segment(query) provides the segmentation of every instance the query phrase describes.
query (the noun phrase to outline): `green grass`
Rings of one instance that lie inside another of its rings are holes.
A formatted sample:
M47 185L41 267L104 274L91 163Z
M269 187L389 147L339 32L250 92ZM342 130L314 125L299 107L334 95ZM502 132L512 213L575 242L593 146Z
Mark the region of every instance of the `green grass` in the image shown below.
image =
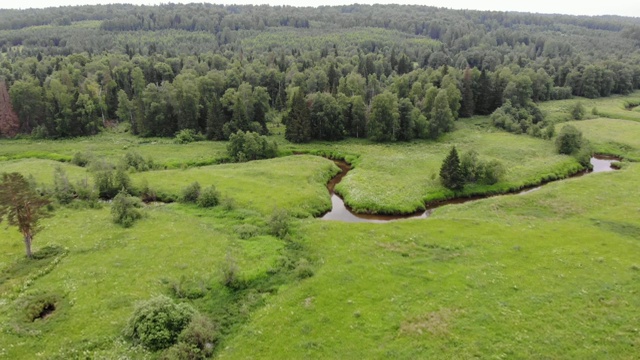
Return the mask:
M142 359L159 357L125 343L120 334L136 303L162 293L192 304L218 324L222 335L215 354L222 359L431 358L437 359L474 358L632 359L638 356L640 312L640 219L640 165L630 162L617 172L591 174L552 183L525 195L505 195L436 209L429 219L396 221L384 224L350 224L310 218L330 205L325 183L338 169L328 160L310 154L236 164L189 166L223 158L225 142L203 142L177 146L167 139L138 139L126 134L107 133L91 138L56 141L0 140L0 172L15 171L33 175L38 182L51 183L54 165L62 165L71 179L84 178L88 171L51 157L69 157L81 150L115 161L132 149L174 169L130 174L137 186L145 179L156 190L177 198L182 188L196 180L203 186L215 185L224 196L234 198L237 207L204 209L176 203L146 205L143 218L127 230L112 224L108 202L98 209L58 207L34 239L35 261L25 260L21 234L0 224L0 358L17 359L121 358ZM331 143L291 144L274 134L284 154L299 151L349 159L356 166L339 188L350 203L372 211L412 211L428 199L449 196L432 177L452 144L462 150L475 149L483 159L499 159L510 169L504 181L492 188L470 187L466 193L503 191L576 171L575 159L554 154L553 142L497 131L484 117L458 121L456 131L436 141L417 141L406 144L374 144L362 139ZM624 158L636 159L639 147L637 122L600 118L574 122L599 152L614 144ZM269 236L269 216L276 205L299 217L284 240ZM220 286L221 268L232 258L240 271L240 287L234 290ZM30 320L42 299L55 302L57 308L47 319Z
M5 161L0 163L0 173L4 173L19 172L28 177L33 176L38 183L43 183L50 186L53 182L54 169L58 166L62 167L66 173L69 180L73 183L86 178L91 182L92 178L91 173L87 171L87 169L66 163L62 163L55 161L30 158L29 159Z
M296 216L304 216L317 215L330 210L331 203L325 184L339 170L331 161L315 156L302 155L234 164L226 164L193 168L185 170L170 170L139 173L132 176L135 184L147 179L149 186L165 197L179 198L183 188L195 181L199 182L202 187L213 185L221 192L223 197L233 198L239 206L253 209L265 214L270 214L275 207L285 208Z
M578 121L573 121L566 123L575 126L582 132L584 137L589 140L597 153L620 156L633 161L640 161L640 123L633 121L601 118ZM565 123L556 125L556 132L558 132Z
M585 117L589 118L602 117L616 119L636 121L640 121L640 110L637 106L629 108L630 105L636 105L640 104L640 91L637 91L627 96L617 95L605 98L592 99L582 98L544 102L539 105L540 109L546 114L548 118L555 122L566 121L572 120L571 113L572 106L579 102L583 104L587 113ZM591 114L594 107L598 114Z
M105 132L95 136L75 139L55 140L30 140L26 139L12 140L0 139L0 167L3 160L27 158L36 158L60 161L70 161L77 152L92 154L103 159L116 163L129 151L137 152L146 159L151 158L154 163L166 168L181 168L214 164L226 157L226 142L197 142L186 144L175 144L172 139L156 138L138 138L126 133Z
M346 203L358 212L385 213L411 213L424 208L424 203L459 196L470 196L478 194L504 193L550 180L566 177L580 170L580 165L571 157L556 154L553 142L520 135L515 135L497 130L490 126L486 117L478 117L458 121L456 131L443 137L438 141L416 141L409 143L378 144L367 141L348 140L336 143L314 143L306 145L283 145L283 149L309 150L320 149L327 153L338 154L346 157L354 162L355 167L335 189L344 197ZM497 159L508 169L504 180L494 186L468 185L463 191L456 194L444 188L439 182L439 171L443 159L454 144L460 153L473 149L479 152L481 159L490 160Z

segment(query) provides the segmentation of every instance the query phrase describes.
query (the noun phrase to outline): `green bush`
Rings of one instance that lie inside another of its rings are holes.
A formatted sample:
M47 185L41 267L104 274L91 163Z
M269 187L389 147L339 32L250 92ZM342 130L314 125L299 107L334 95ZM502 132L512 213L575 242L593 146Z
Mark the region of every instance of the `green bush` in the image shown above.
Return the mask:
M558 153L563 154L570 155L578 151L581 147L583 143L582 133L575 127L571 125L565 125L560 131L559 135L556 139L556 146Z
M128 174L124 168L120 166L116 171L113 165L103 161L101 162L94 162L91 169L94 177L94 183L99 196L104 199L111 199L123 189L129 192L132 192L132 183Z
M205 208L217 206L220 202L220 192L216 190L215 186L211 185L200 192L196 202L199 207L203 207Z
M285 209L275 208L268 222L270 234L279 238L284 239L288 234L290 230L290 217L288 213Z
M187 203L195 203L197 202L199 197L200 197L201 187L199 183L198 182L194 182L182 189L182 192L181 201Z
M74 188L67 177L65 170L61 166L57 165L54 170L54 185L53 194L56 200L61 204L69 204L74 198L76 196Z
M249 224L242 224L234 227L234 231L238 236L239 238L244 240L249 239L253 237L255 237L261 234L261 229L257 226Z
M76 152L71 160L72 164L82 167L89 165L89 164L93 158L93 155L89 153L77 152Z
M175 344L180 334L188 325L196 311L189 305L181 303L177 304L172 300L165 296L161 295L139 304L138 304L123 331L124 337L135 344L139 344L150 350L155 351L168 348Z
M194 130L190 129L184 129L179 131L176 135L175 142L178 144L185 144L197 141L201 141L205 139L204 138L201 134L197 134Z
M153 168L153 162L151 159L145 160L138 152L129 151L124 156L121 161L121 166L127 169L135 169L135 171L147 171Z
M260 135L256 132L247 132L239 131L234 134L231 134L227 148L227 152L230 158L238 162L242 162L252 160L272 158L277 156L278 148L277 143L268 141L266 137Z
M139 209L141 206L140 200L138 198L131 196L125 191L121 191L113 200L111 209L111 213L113 222L126 228L132 226L135 221L143 216Z
M206 317L198 314L194 316L189 324L180 334L178 338L179 342L178 347L182 350L177 358L182 359L205 359L211 356L212 354L219 336L218 332L214 323ZM185 357L180 357L187 354L190 356Z
M586 114L586 110L582 103L579 101L575 103L571 109L571 115L574 120L582 120Z

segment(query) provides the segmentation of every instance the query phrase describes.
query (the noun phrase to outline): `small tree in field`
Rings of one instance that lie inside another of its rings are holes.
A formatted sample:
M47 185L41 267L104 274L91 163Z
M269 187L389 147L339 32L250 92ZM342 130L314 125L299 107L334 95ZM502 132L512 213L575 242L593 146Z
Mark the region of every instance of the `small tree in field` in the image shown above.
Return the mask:
M460 161L457 150L454 146L443 162L441 167L440 174L441 181L444 186L449 189L456 190L463 189L465 180L461 168Z
M26 249L26 256L30 258L32 257L31 245L34 237L39 229L38 224L41 219L51 215L45 210L50 201L36 193L24 176L18 173L4 173L0 185L0 223L6 218L10 226L17 226L23 236Z

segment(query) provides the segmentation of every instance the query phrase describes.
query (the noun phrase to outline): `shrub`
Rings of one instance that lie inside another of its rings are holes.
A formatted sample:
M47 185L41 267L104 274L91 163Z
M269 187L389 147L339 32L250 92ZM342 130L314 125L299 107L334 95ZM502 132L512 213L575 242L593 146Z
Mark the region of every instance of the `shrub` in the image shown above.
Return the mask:
M136 219L143 217L139 209L141 207L140 200L137 198L129 195L123 189L113 200L111 211L113 222L126 228L132 226Z
M556 146L558 153L570 155L576 152L581 148L583 141L582 137L582 133L575 127L571 125L565 125L561 130L556 140Z
M211 185L200 192L200 193L197 199L197 206L206 208L217 206L220 202L220 192L216 190L215 186Z
M68 204L74 199L75 195L75 191L73 186L68 179L65 170L59 165L54 168L54 196L60 204Z
M260 135L256 132L247 132L239 131L230 136L227 148L227 152L230 158L238 162L242 162L252 160L271 158L277 156L277 143L268 141L266 137Z
M142 201L147 202L152 202L157 200L158 196L155 190L150 187L147 179L143 179L141 185L139 189L139 195Z
M99 196L100 197L106 199L112 198L120 191L124 189L129 192L132 190L132 183L128 174L124 168L120 167L116 170L114 170L114 166L106 162L102 161L102 162L93 163L92 170L94 178L94 183Z
M235 233L237 234L239 238L245 240L260 235L261 231L260 228L254 225L248 224L240 224L242 225L235 226L234 229Z
M72 164L82 167L84 167L88 165L91 161L93 157L93 155L89 153L77 152L76 152L71 160Z
M175 344L180 334L187 327L196 311L190 306L186 304L177 304L167 297L161 295L139 304L138 304L123 331L123 336L135 344L139 344L150 350L155 351L170 347Z
M290 228L290 217L288 213L285 209L275 208L274 209L271 216L268 222L270 234L279 238L284 239L289 232Z
M297 278L299 279L303 279L311 277L315 274L312 267L308 260L304 258L301 258L297 263L294 272Z
M193 182L193 183L184 188L183 187L181 201L187 203L196 203L200 195L201 189L201 185L197 182Z
M574 120L582 120L586 114L586 110L582 103L579 101L574 104L574 105L571 109L571 115Z
M78 199L88 201L97 201L98 197L98 193L95 188L90 185L87 178L83 178L85 179L79 180L76 184L75 189Z
M481 175L479 180L482 184L492 185L496 183L506 174L506 170L503 164L496 160L492 160L487 162L481 162Z
M183 357L186 359L204 359L210 357L212 354L219 336L218 332L214 323L209 319L202 315L195 315L189 324L180 334L178 338L180 347L184 350L188 350L189 357Z
M139 153L130 151L129 150L121 160L122 165L125 169L129 169L133 168L137 171L146 171L152 168L153 164L153 160L145 160Z
M184 129L179 131L176 135L175 142L178 144L185 144L197 141L200 141L204 139L204 138L201 134L197 134L194 130L190 129Z
M239 270L235 260L231 254L227 253L225 260L221 267L222 279L222 285L231 289L238 289L242 288L242 282L239 275Z

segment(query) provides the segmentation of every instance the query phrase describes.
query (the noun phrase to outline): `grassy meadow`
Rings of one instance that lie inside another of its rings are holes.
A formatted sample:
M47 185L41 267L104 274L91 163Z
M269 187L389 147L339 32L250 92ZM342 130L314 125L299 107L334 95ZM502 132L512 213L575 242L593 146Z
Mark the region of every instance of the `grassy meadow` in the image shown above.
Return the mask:
M325 184L339 170L329 160L308 154L234 164L216 164L226 157L224 142L198 142L179 146L168 139L139 139L125 133L105 133L92 138L54 141L0 139L0 172L16 171L32 176L39 184L51 185L55 166L63 166L71 182L92 176L89 170L69 162L78 151L115 163L130 150L161 165L155 170L129 173L135 186L146 183L158 192L176 199L190 182L216 186L226 204L209 209L178 203L150 203L142 209L143 217L128 229L112 223L109 202L100 202L96 208L56 205L54 216L44 220L34 242L35 260L26 260L21 236L15 228L0 225L0 358L15 359L158 359L160 355L129 344L121 334L137 302L162 294L192 305L219 325L215 356L220 359L433 358L474 358L634 359L640 346L640 262L637 255L640 250L640 166L635 162L640 155L640 124L633 119L604 117L602 113L638 96L597 100L599 117L570 123L579 128L597 151L627 158L620 171L594 174L553 182L525 195L507 195L437 208L429 218L376 224L323 221L313 217L329 209L331 203ZM277 130L273 136L284 155L299 152L347 158L355 167L336 189L355 210L373 212L410 212L425 207L423 202L452 196L437 181L440 163L453 144L462 152L474 148L483 160L499 159L509 170L502 181L491 187L471 186L459 195L502 192L551 179L566 177L580 169L575 159L555 154L553 141L511 134L493 128L485 117L457 121L457 130L436 141L417 141L406 144L376 144L363 140L298 145L285 142ZM275 206L292 214L290 233L284 239L270 235L270 219ZM45 319L34 318L31 308L43 299L55 299L56 308ZM541 104L557 120L575 99ZM222 285L224 270L235 267L242 286L235 289Z

